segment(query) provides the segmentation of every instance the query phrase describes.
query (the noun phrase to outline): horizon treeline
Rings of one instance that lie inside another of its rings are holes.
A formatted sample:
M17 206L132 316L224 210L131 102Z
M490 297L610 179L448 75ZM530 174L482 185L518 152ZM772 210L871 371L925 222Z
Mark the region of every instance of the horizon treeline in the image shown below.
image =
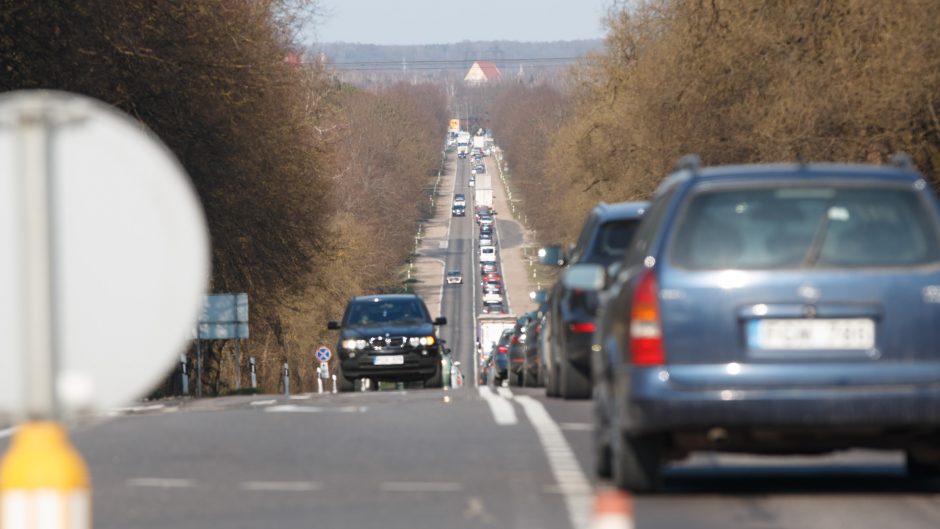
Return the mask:
M278 391L281 363L290 362L293 390L305 391L315 382L313 351L319 343L333 344L325 329L327 320L339 317L350 295L400 290L398 271L410 254L418 221L427 213L421 200L441 165L441 143L446 125L446 97L436 85L393 86L371 93L338 83L328 71L312 66L301 67L286 59L293 48L297 18L316 2L199 0L184 2L165 0L89 0L75 3L0 0L0 90L55 89L85 94L114 105L138 119L166 143L187 170L204 206L211 235L213 272L210 292L248 292L252 338L243 342L243 366L249 355L257 358L260 384L267 391ZM223 393L234 386L231 343L205 342L204 388L207 394Z
M912 0L901 5L870 0L794 0L786 2L739 0L644 1L634 8L613 10L607 18L608 32L603 50L570 71L564 93L553 87L514 87L503 91L492 104L493 126L498 142L505 147L514 183L523 195L522 207L542 242L573 241L589 209L598 202L646 199L684 153L698 153L706 165L764 162L817 161L884 163L897 151L907 152L936 188L940 182L940 36L935 29L940 21L940 1Z

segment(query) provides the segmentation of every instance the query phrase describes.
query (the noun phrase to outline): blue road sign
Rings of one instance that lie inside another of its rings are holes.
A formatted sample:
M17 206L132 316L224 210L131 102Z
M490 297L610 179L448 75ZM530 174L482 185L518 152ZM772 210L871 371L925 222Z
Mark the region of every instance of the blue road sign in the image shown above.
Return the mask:
M320 346L316 351L315 355L318 360L322 362L328 362L331 357L331 351L325 346Z

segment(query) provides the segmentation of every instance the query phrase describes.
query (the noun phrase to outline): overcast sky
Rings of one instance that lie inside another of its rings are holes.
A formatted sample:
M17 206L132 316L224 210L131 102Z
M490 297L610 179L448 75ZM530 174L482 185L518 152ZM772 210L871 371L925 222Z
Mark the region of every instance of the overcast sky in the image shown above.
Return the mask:
M315 27L315 40L322 42L354 42L374 44L431 44L493 40L546 41L603 38L602 18L614 0L319 0L326 14Z

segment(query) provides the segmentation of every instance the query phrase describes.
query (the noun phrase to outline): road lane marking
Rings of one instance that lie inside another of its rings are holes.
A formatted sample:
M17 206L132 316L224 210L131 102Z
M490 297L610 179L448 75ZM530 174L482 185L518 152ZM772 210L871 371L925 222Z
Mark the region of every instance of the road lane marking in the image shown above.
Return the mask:
M387 492L458 492L463 490L463 485L455 482L410 482L401 481L397 482L383 482L379 484L380 490Z
M527 395L517 396L514 400L521 405L529 421L533 426L545 452L559 491L564 497L570 521L573 529L583 529L587 527L591 510L592 492L592 485L578 463L558 424L553 420L541 402Z
M312 398L312 394L302 394L298 395L291 395L288 400L307 400L311 398Z
M17 428L18 427L14 426L10 427L0 430L0 438L5 438L10 436L16 432Z
M281 412L304 413L317 413L323 411L323 409L319 407L309 406L301 406L290 404L286 404L284 405L276 405L265 408L265 412Z
M514 409L511 403L506 399L493 393L489 386L478 386L478 390L479 394L488 405L496 423L499 425L513 425L519 423Z
M365 406L344 406L328 408L313 406L303 406L291 404L270 406L264 409L265 412L282 413L363 413L369 409Z
M106 413L106 415L115 416L125 414L134 414L147 412L161 410L165 408L165 404L155 404L153 405L145 405L122 407L113 408Z
M592 431L594 426L590 423L567 422L559 423L560 429L568 431Z
M317 491L323 489L323 484L318 482L304 481L245 481L238 484L240 489L248 491L296 492Z
M251 406L267 406L272 405L277 403L277 399L272 399L268 400L261 400L249 402Z
M190 479L160 478L134 478L126 480L127 485L133 487L171 488L189 488L195 486L195 481Z
M511 399L515 396L514 395L509 388L506 388L501 386L497 388L497 393L502 397L506 399Z

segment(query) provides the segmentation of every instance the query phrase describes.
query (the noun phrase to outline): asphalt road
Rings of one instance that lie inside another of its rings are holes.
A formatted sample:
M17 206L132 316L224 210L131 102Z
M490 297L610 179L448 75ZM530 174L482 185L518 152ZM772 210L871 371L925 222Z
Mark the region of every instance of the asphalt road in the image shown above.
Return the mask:
M561 529L586 527L592 502L590 402L547 400L541 390L476 388L470 375L467 387L448 390L415 390L326 395L230 397L168 404L74 428L73 439L90 465L94 483L94 526L100 529L187 528L191 529L328 528L372 529L472 528ZM743 529L940 528L940 483L915 483L904 477L898 453L852 452L821 458L763 458L704 454L667 472L665 492L636 498L636 528ZM476 264L471 261L472 217L452 220L449 246L440 252L449 269L463 269L468 280L461 286L445 287L442 309L450 322L443 333L467 373L472 370L473 312ZM456 186L459 193L467 175L458 175ZM462 172L466 164L453 164Z

